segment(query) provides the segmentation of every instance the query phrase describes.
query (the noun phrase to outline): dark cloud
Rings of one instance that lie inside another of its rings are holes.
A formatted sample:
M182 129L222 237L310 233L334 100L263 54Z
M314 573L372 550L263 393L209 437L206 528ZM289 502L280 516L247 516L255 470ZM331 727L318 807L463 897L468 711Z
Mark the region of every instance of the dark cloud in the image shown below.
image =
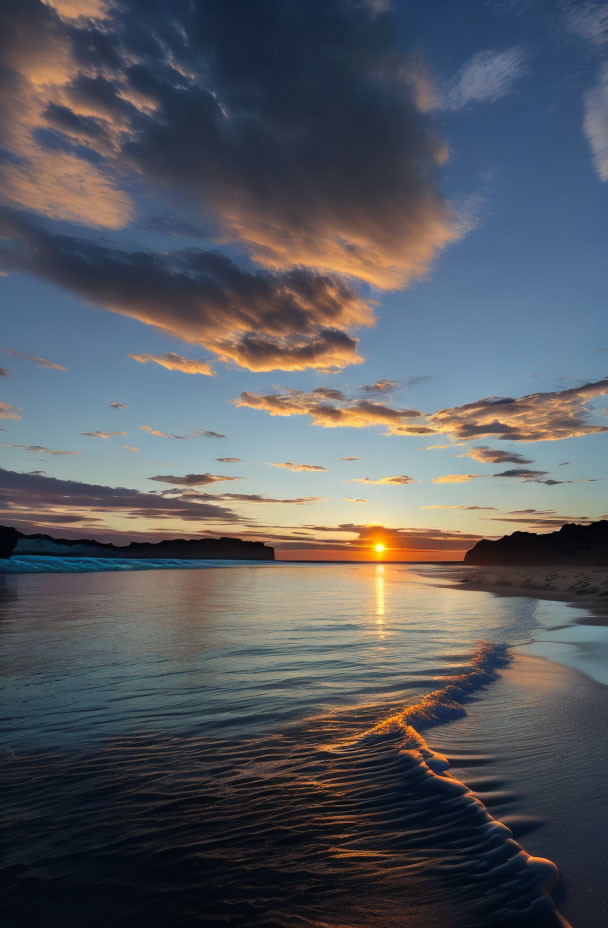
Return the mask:
M189 474L184 476L166 475L159 475L153 476L147 479L177 486L193 486L206 485L222 481L231 481L243 478L233 476L221 475L215 475L208 473L202 474Z
M513 468L495 474L492 476L499 477L518 478L526 480L535 480L547 474L547 471L533 470L522 468Z
M464 455L472 458L477 461L485 463L501 463L530 464L534 462L517 453L493 449L487 446L478 446L471 449Z
M30 220L11 218L3 230L13 243L3 248L4 269L28 273L70 290L85 301L128 316L205 347L223 360L255 371L317 369L329 372L360 361L353 329L373 322L373 311L350 282L360 280L391 289L425 277L436 254L463 234L464 226L437 190L446 149L429 117L420 58L403 47L405 31L392 10L350 0L309 0L304 4L272 0L165 4L159 0L140 0L106 5L102 19L80 16L64 2L59 13L49 4L27 0L4 3L1 18L3 82L0 115L7 157L0 161L0 180L8 207L109 230L125 227L134 217L133 189L187 206L185 218L172 212L142 219L145 230L238 245L239 262L255 262L255 272L216 252L192 247L173 252L125 251L90 239L56 235Z
M11 524L24 520L42 523L68 515L86 519L93 517L103 519L110 513L124 517L150 519L168 519L192 522L209 521L220 523L238 521L239 517L230 509L203 501L166 498L154 493L147 493L132 489L94 485L76 481L58 479L35 474L27 474L0 469L0 513L5 524Z
M215 460L222 463L243 463L242 459L235 457L220 457Z
M368 477L360 478L353 478L348 482L355 482L372 485L407 485L413 483L414 481L412 477L405 475L398 475L372 479Z
M62 456L71 455L80 455L84 453L66 450L54 450L47 447L36 444L29 445L5 442L3 440L0 444L8 446L22 449L28 452Z
M396 389L400 385L399 382L386 379L382 379L373 384L363 385L361 388L365 393L374 395L385 394L389 393Z
M10 375L9 371L5 368L1 366L0 367L0 376L10 376Z
M110 404L109 403L109 407L113 409L126 409L127 405L124 404L119 402L114 402Z
M357 341L344 330L373 322L372 310L349 283L302 268L287 271L247 270L219 252L192 249L156 254L149 251L125 251L88 239L54 234L31 221L7 212L0 219L0 234L5 239L0 248L0 264L5 271L23 271L75 292L85 301L135 319L190 342L203 344L225 362L233 362L256 371L305 369L309 367L330 370L363 361L357 354ZM134 355L135 360L151 361L182 371L191 363L177 355Z
M126 436L128 433L125 431L103 431L98 429L94 432L85 432L79 433L84 436L97 438L104 439L108 439L115 436Z

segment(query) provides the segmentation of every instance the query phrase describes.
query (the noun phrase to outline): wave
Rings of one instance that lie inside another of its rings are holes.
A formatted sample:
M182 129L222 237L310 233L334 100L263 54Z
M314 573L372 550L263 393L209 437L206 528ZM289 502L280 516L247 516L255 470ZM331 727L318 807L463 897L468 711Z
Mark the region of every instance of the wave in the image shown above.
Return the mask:
M0 559L0 573L16 574L21 573L77 573L171 569L201 569L215 567L249 566L270 563L256 560L202 559L162 559L94 557L67 557L32 555L26 555Z
M363 797L380 832L399 833L398 845L420 850L419 873L436 878L449 890L457 907L470 912L471 925L499 928L510 926L537 928L544 926L571 928L557 910L550 895L559 880L559 868L550 860L529 855L515 840L508 826L493 818L480 799L450 772L448 758L432 750L420 732L466 715L465 703L479 690L491 683L511 660L506 645L480 642L467 668L418 702L385 718L362 733L327 744L326 749L337 757L332 780L347 795L355 789L358 805Z

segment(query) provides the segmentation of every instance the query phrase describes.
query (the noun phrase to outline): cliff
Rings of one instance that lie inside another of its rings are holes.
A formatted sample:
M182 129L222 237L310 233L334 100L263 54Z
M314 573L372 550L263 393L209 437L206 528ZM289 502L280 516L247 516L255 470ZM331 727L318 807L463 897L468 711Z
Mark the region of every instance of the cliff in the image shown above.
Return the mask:
M495 541L481 540L465 554L464 562L473 565L571 565L608 566L608 520L602 520L586 525L571 523L564 524L558 531L546 534L527 533L519 531Z
M25 535L10 527L0 526L0 558L8 558L12 555L38 555L64 557L97 557L161 559L226 559L274 561L274 549L261 542L250 542L232 538L175 539L157 542L135 542L122 546L83 539L75 540L56 538L42 534Z

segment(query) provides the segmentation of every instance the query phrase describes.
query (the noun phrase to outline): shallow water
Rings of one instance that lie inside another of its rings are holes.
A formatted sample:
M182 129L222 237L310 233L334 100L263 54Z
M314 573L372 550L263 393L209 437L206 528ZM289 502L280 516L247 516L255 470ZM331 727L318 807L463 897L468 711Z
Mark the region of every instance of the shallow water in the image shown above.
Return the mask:
M433 745L433 735L474 707L477 714L508 664L512 647L533 641L540 630L537 601L437 587L434 568L415 571L405 565L258 565L228 568L105 573L23 574L2 577L0 612L2 692L2 884L9 925L322 926L357 928L557 925L559 919L545 892L554 875L551 864L531 858L467 787L452 775ZM494 726L514 734L507 705ZM550 858L551 847L534 849Z

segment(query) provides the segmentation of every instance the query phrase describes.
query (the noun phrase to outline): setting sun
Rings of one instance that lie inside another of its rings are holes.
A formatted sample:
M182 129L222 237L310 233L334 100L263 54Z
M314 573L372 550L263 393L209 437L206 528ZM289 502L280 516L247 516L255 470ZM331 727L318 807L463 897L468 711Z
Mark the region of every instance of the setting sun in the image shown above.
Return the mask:
M385 545L382 543L375 543L374 548L377 553L381 553L385 551Z

